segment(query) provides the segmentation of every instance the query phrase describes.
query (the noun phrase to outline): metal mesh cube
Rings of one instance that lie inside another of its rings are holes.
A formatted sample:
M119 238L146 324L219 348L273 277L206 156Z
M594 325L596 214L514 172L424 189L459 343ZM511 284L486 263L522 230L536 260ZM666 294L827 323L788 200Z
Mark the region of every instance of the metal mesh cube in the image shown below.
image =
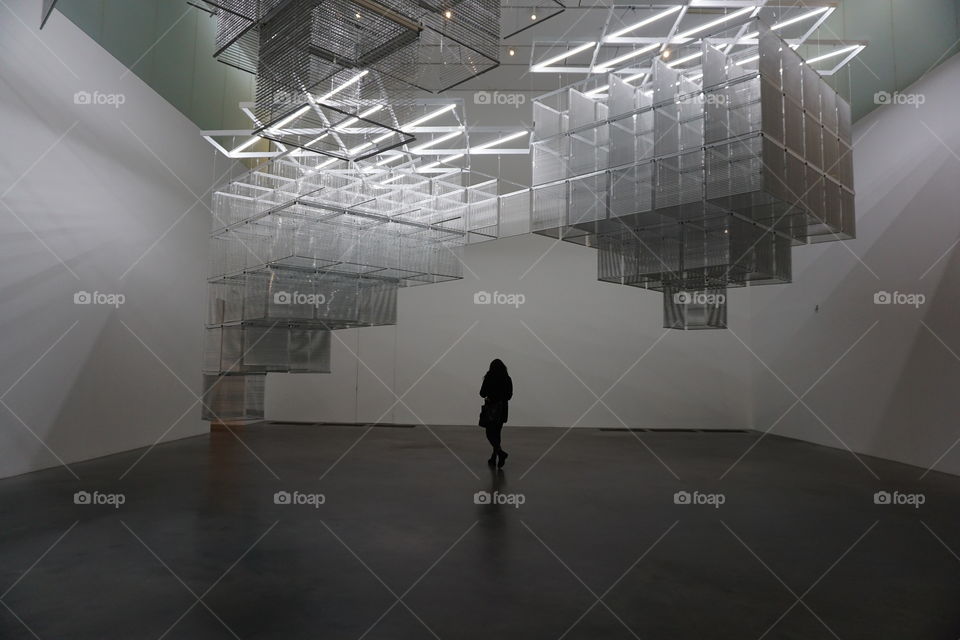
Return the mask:
M664 292L665 326L683 329L725 327L726 303L714 307L680 306L665 298L678 292L724 292L728 287L791 282L791 247L804 243L853 238L855 229L849 105L773 31L754 18L710 34L700 43L701 74L678 70L658 57L650 60L651 71L639 86L611 73L604 83L596 78L546 95L534 101L533 182L530 219L532 232L598 248L598 279ZM729 42L751 41L755 56L728 56Z

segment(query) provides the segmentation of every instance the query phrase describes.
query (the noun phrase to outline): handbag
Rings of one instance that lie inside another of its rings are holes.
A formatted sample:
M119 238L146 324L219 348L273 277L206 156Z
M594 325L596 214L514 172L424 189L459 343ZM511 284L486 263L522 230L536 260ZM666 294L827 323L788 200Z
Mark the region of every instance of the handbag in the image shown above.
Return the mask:
M479 418L479 426L486 428L495 426L499 426L503 424L503 405L502 401L492 400L488 400L482 405Z

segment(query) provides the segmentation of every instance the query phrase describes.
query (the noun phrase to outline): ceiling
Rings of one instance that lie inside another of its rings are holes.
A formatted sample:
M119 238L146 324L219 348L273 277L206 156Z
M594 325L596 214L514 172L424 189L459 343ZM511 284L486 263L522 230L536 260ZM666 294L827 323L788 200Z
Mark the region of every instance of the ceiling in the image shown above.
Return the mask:
M215 19L184 0L59 0L57 8L202 129L247 128L249 121L236 105L254 98L254 77L213 60ZM907 87L938 64L960 50L960 0L838 0L836 9L809 38L816 50L836 49L838 42L863 42L867 46L844 68L828 79L840 93L851 101L855 120L876 108L875 94L879 91L893 92ZM572 3L567 0L504 0L501 26L503 41L500 67L461 86L460 96L476 91L501 91L531 96L585 78L582 74L530 73L530 63L542 60L550 47L567 41L580 42L597 40L616 25L631 24L672 4L687 4L692 0L668 0L629 3L598 1ZM787 12L823 5L824 1L768 0L766 12L772 19ZM717 15L716 9L691 7L686 21L703 21ZM528 120L528 113L509 108L500 113ZM753 0L721 0L723 5L754 4ZM618 53L613 49L598 53L598 59L608 59ZM708 4L717 0L693 0L693 4Z

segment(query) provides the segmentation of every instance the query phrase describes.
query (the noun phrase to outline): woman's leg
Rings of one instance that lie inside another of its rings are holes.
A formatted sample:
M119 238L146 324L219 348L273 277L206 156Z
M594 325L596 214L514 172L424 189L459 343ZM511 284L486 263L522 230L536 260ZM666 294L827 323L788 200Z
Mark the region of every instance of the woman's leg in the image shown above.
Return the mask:
M496 455L498 459L498 466L503 467L506 459L508 455L502 448L501 443L501 436L503 425L504 424L500 424L496 430Z
M500 451L501 429L500 427L487 427L485 431L488 441L492 446L495 454Z

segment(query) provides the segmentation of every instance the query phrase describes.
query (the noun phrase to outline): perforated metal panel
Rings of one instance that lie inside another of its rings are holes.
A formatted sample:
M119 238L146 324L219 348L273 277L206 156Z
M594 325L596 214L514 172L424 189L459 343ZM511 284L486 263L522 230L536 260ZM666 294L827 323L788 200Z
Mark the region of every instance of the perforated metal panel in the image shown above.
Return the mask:
M674 293L724 294L728 287L791 282L791 247L800 243L853 238L855 224L848 106L791 47L757 19L707 36L701 44L701 75L679 71L658 57L648 60L652 70L647 82L636 87L611 74L604 89L597 79L546 96L534 102L537 133L534 145L534 184L530 226L534 232L598 248L599 279L665 292L665 326L684 329L725 327L726 303L714 305L679 304L668 298ZM758 33L753 57L742 47L735 60L725 53L729 43L747 33Z

